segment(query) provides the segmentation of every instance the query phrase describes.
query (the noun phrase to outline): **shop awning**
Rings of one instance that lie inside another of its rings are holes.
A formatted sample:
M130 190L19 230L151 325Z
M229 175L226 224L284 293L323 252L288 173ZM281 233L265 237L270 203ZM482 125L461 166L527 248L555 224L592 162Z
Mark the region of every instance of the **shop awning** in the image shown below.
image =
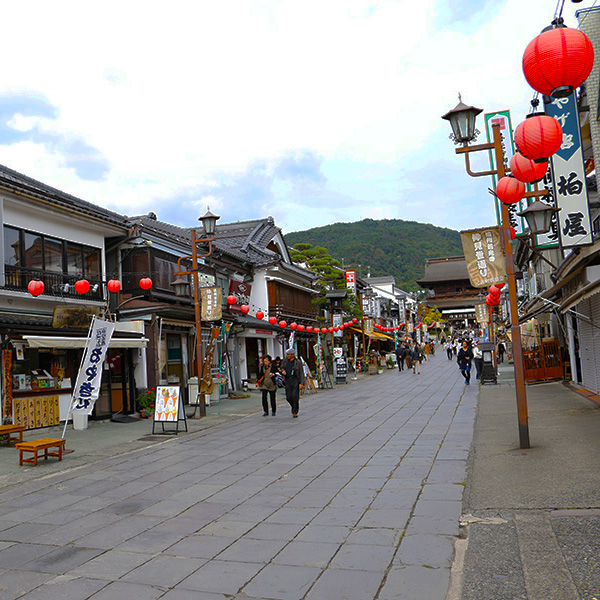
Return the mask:
M26 335L22 338L27 341L30 347L35 348L84 348L87 341L87 337L70 337L48 336L32 336ZM144 348L147 346L148 338L112 338L109 345L110 348Z
M384 334L379 332L374 331L370 333L371 334L365 332L366 336L374 339L387 340L395 341L395 338ZM349 328L360 333L362 333L361 329L354 327Z

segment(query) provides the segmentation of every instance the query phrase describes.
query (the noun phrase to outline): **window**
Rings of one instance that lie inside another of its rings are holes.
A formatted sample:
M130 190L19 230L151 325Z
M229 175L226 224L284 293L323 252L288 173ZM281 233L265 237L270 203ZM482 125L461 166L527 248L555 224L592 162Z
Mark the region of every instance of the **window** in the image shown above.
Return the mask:
M164 290L173 291L171 283L176 278L174 274L177 270L177 264L171 261L160 258L154 258L155 272L155 281L156 287Z
M9 227L4 227L4 256L5 264L11 266L21 266L21 258L20 235L19 230Z
M78 278L83 276L83 261L82 257L81 248L79 245L71 243L67 243L67 273L72 276Z
M54 238L44 237L44 268L46 271L61 272L63 271L63 245L62 241Z
M24 241L24 254L25 262L24 266L27 268L34 269L43 270L43 255L42 236L30 233L24 233L23 239Z

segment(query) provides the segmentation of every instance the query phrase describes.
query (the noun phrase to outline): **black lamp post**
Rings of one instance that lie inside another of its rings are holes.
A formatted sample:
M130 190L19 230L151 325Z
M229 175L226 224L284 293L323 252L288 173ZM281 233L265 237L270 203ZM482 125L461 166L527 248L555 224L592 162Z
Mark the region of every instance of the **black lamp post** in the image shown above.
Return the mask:
M562 209L553 207L536 199L529 207L516 215L526 219L531 235L537 235L544 234L550 231L553 215Z
M177 296L188 296L189 282L183 279L181 275L192 275L194 298L196 337L196 358L200 412L200 417L204 417L206 413L204 394L201 390L202 383L203 367L201 328L201 297L199 293L199 268L198 259L210 256L212 252L212 242L215 238L209 237L214 235L216 228L216 223L220 217L207 210L206 214L199 218L203 226L204 234L199 239L195 229L191 229L191 239L192 255L178 258L178 271L174 273L177 277L171 284ZM198 253L198 242L209 242L208 252L202 254ZM192 264L191 269L184 271L181 267L181 260L191 260Z

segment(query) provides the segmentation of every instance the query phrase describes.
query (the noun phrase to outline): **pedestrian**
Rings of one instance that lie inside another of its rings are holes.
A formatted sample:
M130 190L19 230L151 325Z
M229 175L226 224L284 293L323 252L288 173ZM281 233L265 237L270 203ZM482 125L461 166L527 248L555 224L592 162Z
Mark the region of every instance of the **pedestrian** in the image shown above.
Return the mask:
M472 351L473 351L473 359L475 364L476 374L476 380L480 380L481 376L483 361L481 349L479 349L478 342L479 341L475 340Z
M450 340L448 340L445 347L446 348L447 356L448 360L452 360L453 356L453 348L452 341Z
M497 346L498 355L498 359L499 363L503 363L504 355L506 349L502 341L500 341Z
M458 352L457 356L457 360L461 373L465 380L465 384L468 385L470 384L470 377L471 365L473 358L473 352L470 347L468 342L465 338L462 343L462 348Z
M395 353L397 360L398 370L401 371L404 369L404 363L406 352L403 346L404 345L398 345L398 346L395 351Z
M304 384L305 380L304 375L303 366L300 360L296 358L295 351L293 348L288 348L286 352L286 358L282 363L280 370L284 377L286 394L286 400L290 405L293 418L297 418L299 411L299 398L300 390L304 388Z
M413 373L421 374L420 370L420 366L423 356L424 356L421 349L420 345L417 343L415 343L411 354Z
M275 375L277 372L277 368L274 363L272 363L270 355L265 355L262 360L262 364L259 369L259 378L256 383L256 386L262 391L262 396L263 416L268 416L269 412L269 406L267 396L270 396L271 414L274 417L276 413L276 398L277 386L275 380Z

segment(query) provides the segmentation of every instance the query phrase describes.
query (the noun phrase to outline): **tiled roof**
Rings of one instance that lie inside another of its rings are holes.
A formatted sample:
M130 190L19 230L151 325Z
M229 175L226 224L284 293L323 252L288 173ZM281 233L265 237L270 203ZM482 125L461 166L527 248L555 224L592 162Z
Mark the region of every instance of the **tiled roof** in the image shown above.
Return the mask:
M66 193L26 176L0 164L0 188L4 188L16 193L24 193L57 206L70 209L110 223L114 225L126 226L126 220L124 216L91 203Z
M459 257L445 257L426 260L424 277L416 282L425 287L430 283L463 280L468 280L469 276L464 255Z

